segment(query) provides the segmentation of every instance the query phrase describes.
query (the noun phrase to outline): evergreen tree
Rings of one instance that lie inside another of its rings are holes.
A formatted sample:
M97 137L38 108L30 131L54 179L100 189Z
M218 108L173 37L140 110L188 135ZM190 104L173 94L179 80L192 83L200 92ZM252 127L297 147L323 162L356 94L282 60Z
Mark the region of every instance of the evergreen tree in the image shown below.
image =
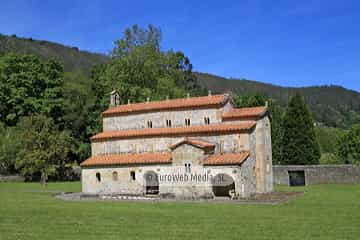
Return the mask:
M270 101L269 108L271 119L271 129L272 149L272 154L273 164L277 164L281 163L282 147L282 138L283 130L281 125L282 123L282 117L284 113L284 109L274 101Z
M314 123L311 115L304 101L304 100L300 94L297 94L291 99L282 122L283 133L282 138L282 157L281 164L293 164L297 165L304 164L318 164L320 157L320 150L319 145L317 141L315 132L314 127Z

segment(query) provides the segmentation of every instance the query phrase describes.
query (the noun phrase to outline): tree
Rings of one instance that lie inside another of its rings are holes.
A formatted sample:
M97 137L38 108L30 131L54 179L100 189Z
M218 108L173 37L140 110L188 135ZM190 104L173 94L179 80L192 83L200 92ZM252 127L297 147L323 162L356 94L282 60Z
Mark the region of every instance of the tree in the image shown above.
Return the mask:
M197 84L196 78L192 71L192 66L189 60L183 53L174 51L163 51L160 46L161 38L161 30L151 25L149 25L145 30L135 25L131 28L127 28L124 33L122 38L116 41L111 56L111 61L106 65L98 67L92 71L92 76L93 82L92 89L97 91L94 92L100 100L98 101L101 106L108 106L108 94L114 89L118 91L121 97L121 103L127 103L128 99L132 102L139 102L144 101L149 97L155 100L163 99L167 96L170 98L183 97L187 91L193 93L199 92L200 87Z
M0 173L2 173L11 174L16 172L15 167L16 158L17 154L20 149L20 147L18 139L18 131L14 128L16 127L9 127L5 128L0 122L0 133L2 137L0 139Z
M356 164L360 164L360 124L358 124L353 126L350 130L341 137L338 143L337 152L336 150L338 156L346 163Z
M318 164L320 157L320 152L319 145L316 138L314 127L314 123L311 115L301 95L297 93L290 101L284 117L282 123L283 132L282 139L282 164Z
M36 176L40 176L41 183L45 184L49 176L55 175L57 169L63 169L66 163L67 163L68 155L71 152L72 140L68 132L58 130L52 119L41 115L22 118L18 125L19 129L22 129L20 137L21 143L21 149L17 155L16 168L21 171L22 175L28 178L32 179Z
M99 106L95 101L96 98L95 93L99 91L92 91L88 76L81 70L74 71L65 73L64 77L65 81L64 88L64 117L63 115L64 123L64 129L69 130L73 138L74 152L69 156L71 157L70 161L76 161L79 163L90 156L90 144L89 137L101 130L101 110L105 108Z
M320 127L316 127L315 130L316 134L320 147L321 153L323 154L330 153L335 154L338 144L339 141L341 137L344 133L346 131L338 128Z
M15 126L19 118L36 113L40 113L52 118L56 123L60 122L63 114L63 99L62 95L63 73L63 69L61 65L55 61L51 60L45 62L41 61L38 57L30 55L22 55L8 54L0 57L0 121L4 122L6 126Z
M146 48L150 48L157 52L160 52L160 45L162 34L160 29L155 27L152 25L148 25L147 29L140 28L136 23L130 28L126 28L123 35L121 39L115 41L116 46L112 51L111 56L114 58L120 58L124 57L128 55L135 49L140 47L141 48L145 47Z
M284 109L274 101L270 101L269 104L269 108L271 120L271 128L272 150L272 154L273 164L277 164L281 163L282 155L282 148L283 150L282 141L283 132L282 125L282 120L284 113Z
M322 153L320 160L320 164L341 164L345 163L335 154L331 153L324 153L323 155Z
M256 95L235 95L234 98L235 105L238 107L252 107L261 106L265 106L266 102L266 98L260 95L254 94Z

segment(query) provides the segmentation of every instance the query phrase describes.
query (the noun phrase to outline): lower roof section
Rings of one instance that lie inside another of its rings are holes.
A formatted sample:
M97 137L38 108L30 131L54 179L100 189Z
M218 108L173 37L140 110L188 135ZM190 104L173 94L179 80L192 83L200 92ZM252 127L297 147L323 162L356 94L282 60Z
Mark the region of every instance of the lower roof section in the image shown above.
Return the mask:
M130 165L135 164L133 165L140 164L144 165L151 164L165 164L172 163L171 158L171 152L154 152L152 153L138 153L118 154L100 155L94 156L86 160L79 165L83 167L90 166L94 166L115 165Z
M142 137L157 137L180 136L190 136L194 135L215 134L229 133L246 132L253 128L257 123L254 121L244 123L236 124L216 124L195 126L183 127L161 128L152 128L134 129L115 131L111 131L103 132L91 137L91 141L101 141L113 139L141 138Z
M209 156L204 163L204 165L240 165L250 156L250 152L248 151L241 151L243 152L236 153L232 153L214 154Z
M267 114L268 110L268 107L264 106L261 106L259 107L240 108L236 108L231 110L224 113L222 117L223 120L236 120L253 118L258 119L262 117Z
M82 167L102 166L121 165L139 165L162 164L172 164L172 156L171 152L154 152L152 153L138 153L118 154L102 155L94 156L86 160L79 165ZM244 152L234 153L212 154L204 161L204 165L240 165L249 157L250 153L247 151L242 151Z
M215 148L215 144L211 143L201 140L189 139L185 139L171 146L170 145L170 149L175 149L179 146L183 144L187 144L198 147L202 149L211 149Z

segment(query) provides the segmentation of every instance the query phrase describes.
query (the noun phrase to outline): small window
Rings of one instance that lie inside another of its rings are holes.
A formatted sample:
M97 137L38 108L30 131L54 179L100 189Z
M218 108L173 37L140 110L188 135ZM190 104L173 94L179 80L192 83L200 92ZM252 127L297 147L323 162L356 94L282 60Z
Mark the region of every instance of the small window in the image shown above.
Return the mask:
M190 119L188 118L185 119L185 124L186 126L190 126Z
M223 151L224 153L224 140L220 140L220 144L219 145L221 154Z
M113 181L118 181L118 174L115 170L112 174Z
M131 181L132 179L133 181L136 180L135 173L135 171L131 171L130 174Z
M96 178L97 182L101 182L101 175L98 171L96 174Z
M148 128L152 128L152 121L148 120L150 121L147 121L147 124Z
M185 172L187 173L191 173L191 164L189 163L185 163Z
M208 125L210 124L210 118L209 117L205 117L204 120L205 124Z
M166 120L166 125L167 127L171 127L172 123L171 124L171 120Z

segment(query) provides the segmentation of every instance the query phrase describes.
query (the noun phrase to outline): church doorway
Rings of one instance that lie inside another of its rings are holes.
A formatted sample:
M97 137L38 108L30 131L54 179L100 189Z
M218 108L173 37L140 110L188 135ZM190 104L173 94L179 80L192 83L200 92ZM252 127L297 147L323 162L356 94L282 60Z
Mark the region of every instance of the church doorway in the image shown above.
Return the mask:
M150 195L155 195L159 194L159 182L158 175L153 171L148 171L144 174L145 184L145 194Z
M218 174L213 178L212 183L212 189L215 196L216 197L231 197L230 193L231 191L235 191L235 183L234 179L230 176L226 174Z

